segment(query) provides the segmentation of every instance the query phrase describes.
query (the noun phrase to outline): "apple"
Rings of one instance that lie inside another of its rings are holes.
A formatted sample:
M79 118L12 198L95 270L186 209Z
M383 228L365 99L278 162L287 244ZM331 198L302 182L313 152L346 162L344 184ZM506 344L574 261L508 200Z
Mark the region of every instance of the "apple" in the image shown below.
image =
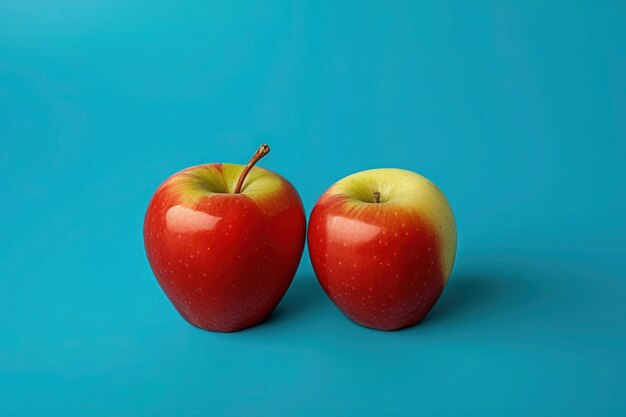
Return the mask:
M338 181L321 196L314 207L309 221L308 238L309 255L316 275L323 289L336 306L351 320L363 326L383 330L394 330L414 325L425 317L437 301L451 273L456 253L456 226L451 208L443 193L430 181L416 173L400 169L374 169L353 174Z
M268 145L262 145L247 165L219 163L194 166L174 174L159 186L149 203L144 222L144 236L145 250L152 270L160 286L177 311L192 325L211 331L232 332L256 325L268 317L283 297L293 279L301 257L305 240L306 222L302 202L295 188L284 178L269 170L254 166L269 150Z

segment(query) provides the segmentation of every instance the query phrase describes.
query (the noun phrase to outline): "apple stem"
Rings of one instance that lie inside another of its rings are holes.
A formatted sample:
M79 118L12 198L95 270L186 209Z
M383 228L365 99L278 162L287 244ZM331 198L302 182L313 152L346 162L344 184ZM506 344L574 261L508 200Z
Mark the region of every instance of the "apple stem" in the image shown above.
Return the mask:
M239 178L235 188L234 193L237 194L241 193L245 179L249 172L256 163L262 158L269 153L270 149L267 144L262 144L257 150L248 163L244 168Z
M378 191L374 191L372 194L373 199L375 203L380 203L380 193Z

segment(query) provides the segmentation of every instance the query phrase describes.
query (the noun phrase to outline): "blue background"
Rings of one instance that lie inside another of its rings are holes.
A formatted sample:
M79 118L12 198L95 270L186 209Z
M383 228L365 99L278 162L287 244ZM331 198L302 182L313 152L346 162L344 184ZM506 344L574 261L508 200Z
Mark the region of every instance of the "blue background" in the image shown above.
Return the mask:
M527 415L623 416L626 339L626 221L626 2L416 2L279 1L275 2L83 1L0 1L0 415L127 416L278 416ZM154 280L143 252L142 221L151 194L163 179L182 168L204 162L245 162L261 142L270 143L273 152L261 164L286 176L300 191L308 214L320 193L346 174L373 167L399 167L418 171L438 184L449 198L457 216L460 244L454 273L438 305L421 325L403 331L387 333L360 328L343 317L318 287L306 252L293 285L269 322L237 334L215 334L192 328L176 314Z

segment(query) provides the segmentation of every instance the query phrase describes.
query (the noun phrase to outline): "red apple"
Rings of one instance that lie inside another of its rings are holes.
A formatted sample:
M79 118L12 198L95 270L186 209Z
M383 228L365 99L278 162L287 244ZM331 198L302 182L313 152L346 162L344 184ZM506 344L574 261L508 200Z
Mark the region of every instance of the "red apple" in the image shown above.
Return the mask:
M195 166L179 172L169 178L157 189L150 202L144 221L144 240L147 257L159 284L177 311L191 324L212 331L230 332L256 325L266 319L281 300L292 281L300 260L304 244L306 225L302 202L296 190L286 179L269 170L252 166L270 150L263 144L247 166L232 164L210 164Z
M431 182L414 172L398 169L374 169L351 175L337 182L320 197L311 214L308 233L308 248L314 271L325 292L341 311L354 322L367 327L384 330L400 329L417 323L427 315L439 297L452 270L456 251L456 227L450 206L442 192Z

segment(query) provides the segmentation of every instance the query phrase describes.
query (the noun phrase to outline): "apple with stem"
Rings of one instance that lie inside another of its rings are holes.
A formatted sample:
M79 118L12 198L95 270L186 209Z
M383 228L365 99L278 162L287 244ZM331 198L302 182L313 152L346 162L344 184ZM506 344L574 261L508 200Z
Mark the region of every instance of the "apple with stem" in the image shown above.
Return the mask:
M442 192L430 181L414 172L398 169L373 169L353 174L338 181L323 194L314 207L309 221L308 238L309 255L316 275L324 291L341 311L349 318L360 325L382 330L392 330L414 325L425 317L438 299L451 273L456 253L456 227L451 207Z
M258 161L270 151L268 145L262 145L247 165L214 163L190 167L171 176L156 190L149 204L144 220L144 239L146 254L157 281L177 311L192 325L211 331L232 332L253 326L265 320L281 300L291 283L301 258L305 239L306 223L302 202L295 188L285 179L272 171L255 166Z

